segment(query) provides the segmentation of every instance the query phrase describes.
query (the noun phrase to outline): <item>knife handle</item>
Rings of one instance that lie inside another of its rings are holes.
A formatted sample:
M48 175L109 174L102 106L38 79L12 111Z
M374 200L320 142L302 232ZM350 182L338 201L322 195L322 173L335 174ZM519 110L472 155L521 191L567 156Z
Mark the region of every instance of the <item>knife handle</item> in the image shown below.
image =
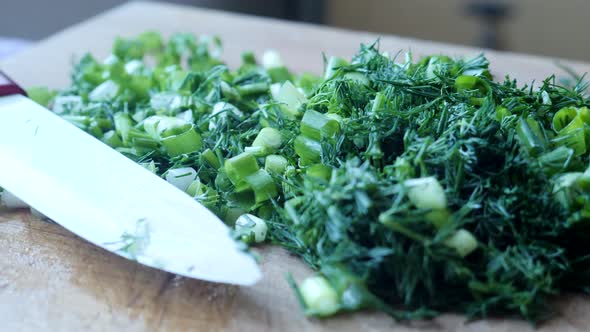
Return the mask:
M0 97L5 96L17 94L20 94L25 96L27 95L25 91L17 84L5 74L1 71L0 72Z

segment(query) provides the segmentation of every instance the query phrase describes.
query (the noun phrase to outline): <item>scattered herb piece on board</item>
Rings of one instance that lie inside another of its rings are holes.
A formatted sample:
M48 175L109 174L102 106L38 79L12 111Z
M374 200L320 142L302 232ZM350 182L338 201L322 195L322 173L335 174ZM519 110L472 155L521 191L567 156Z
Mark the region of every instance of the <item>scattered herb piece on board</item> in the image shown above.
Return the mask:
M236 230L238 236L250 244L265 241L288 248L318 272L316 276L293 286L306 314L322 317L345 311L377 308L400 320L432 317L444 312L460 312L474 319L499 314L517 315L537 323L552 313L550 298L566 291L586 292L590 287L590 169L590 104L585 93L588 85L581 80L572 88L559 86L554 76L533 87L509 79L493 79L484 55L458 60L439 54L414 61L410 54L391 57L379 51L377 44L363 46L350 61L335 57L326 60L324 76L291 73L276 52L266 52L259 64L253 53L244 53L242 66L231 70L220 59L221 42L215 38L178 33L165 41L157 33L147 32L134 39L116 39L111 56L102 62L87 54L74 65L71 86L54 94L39 88L31 95L53 111L194 197Z

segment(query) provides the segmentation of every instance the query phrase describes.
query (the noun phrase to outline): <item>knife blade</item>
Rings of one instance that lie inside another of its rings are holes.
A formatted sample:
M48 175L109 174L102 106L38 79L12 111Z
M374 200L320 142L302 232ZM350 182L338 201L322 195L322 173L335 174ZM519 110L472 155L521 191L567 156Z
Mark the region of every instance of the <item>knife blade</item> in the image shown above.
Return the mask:
M230 236L228 227L211 212L188 195L133 161L26 97L24 91L0 71L0 186L62 226L84 239L109 251L145 265L188 277L210 281L250 286L260 279L261 273L254 259L240 249L237 243Z

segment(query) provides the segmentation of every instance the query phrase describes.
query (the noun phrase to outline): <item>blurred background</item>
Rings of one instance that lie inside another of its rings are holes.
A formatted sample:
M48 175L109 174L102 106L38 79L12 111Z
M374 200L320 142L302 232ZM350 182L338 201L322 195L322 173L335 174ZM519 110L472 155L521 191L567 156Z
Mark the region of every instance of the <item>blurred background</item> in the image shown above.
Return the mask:
M319 24L357 30L362 30L467 45L557 57L590 61L590 52L586 37L590 22L586 17L590 10L590 0L412 0L231 0L170 0L170 2ZM21 0L17 1L5 1L0 10L0 58L26 47L29 43L46 37L64 28L125 2L125 0L103 0L99 1L79 0Z

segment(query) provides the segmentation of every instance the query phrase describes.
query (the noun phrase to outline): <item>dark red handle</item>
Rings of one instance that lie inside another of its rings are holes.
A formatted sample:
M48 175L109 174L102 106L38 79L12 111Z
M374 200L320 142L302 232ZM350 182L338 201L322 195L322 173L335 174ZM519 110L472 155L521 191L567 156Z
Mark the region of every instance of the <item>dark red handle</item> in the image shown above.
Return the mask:
M26 92L12 80L6 75L1 71L0 72L0 97L2 96L6 96L10 95L19 94L26 96Z

